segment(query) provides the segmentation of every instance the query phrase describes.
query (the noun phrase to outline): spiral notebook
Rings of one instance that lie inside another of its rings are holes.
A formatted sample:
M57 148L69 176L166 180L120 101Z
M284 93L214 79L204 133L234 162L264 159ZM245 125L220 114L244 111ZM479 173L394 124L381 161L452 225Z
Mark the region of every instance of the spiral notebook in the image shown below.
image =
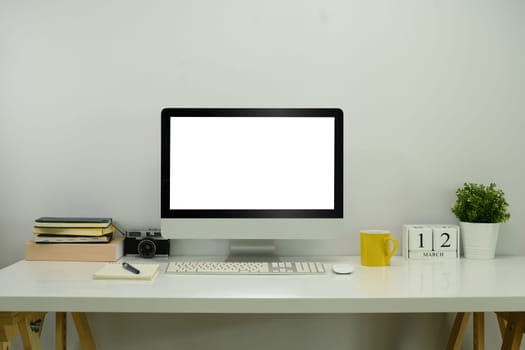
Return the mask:
M118 280L153 280L158 274L160 269L159 264L146 264L134 263L133 266L141 272L136 274L126 269L119 263L108 263L101 268L93 274L93 279Z

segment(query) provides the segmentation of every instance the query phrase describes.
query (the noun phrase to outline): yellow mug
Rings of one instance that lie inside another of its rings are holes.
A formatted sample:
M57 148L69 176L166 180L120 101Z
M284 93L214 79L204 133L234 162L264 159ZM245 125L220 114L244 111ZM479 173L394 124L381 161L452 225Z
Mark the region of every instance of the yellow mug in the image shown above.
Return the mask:
M360 242L361 264L364 266L389 266L391 258L394 255L398 248L398 242L396 238L390 235L389 230L362 230L360 233Z

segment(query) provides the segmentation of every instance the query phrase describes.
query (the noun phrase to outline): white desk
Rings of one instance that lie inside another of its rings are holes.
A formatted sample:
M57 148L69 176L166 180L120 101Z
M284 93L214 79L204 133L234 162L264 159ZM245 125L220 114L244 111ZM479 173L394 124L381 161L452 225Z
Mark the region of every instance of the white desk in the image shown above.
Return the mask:
M92 280L92 274L104 263L21 261L0 270L0 311L131 312L182 313L393 313L416 312L507 311L525 311L525 282L521 277L525 268L525 257L501 257L487 261L465 260L446 262L420 261L405 261L400 257L395 257L390 267L361 267L358 257L318 259L328 261L350 261L357 267L353 275L336 275L330 272L320 276L202 276L186 276L161 274L153 281L122 281ZM164 272L167 259L158 259Z

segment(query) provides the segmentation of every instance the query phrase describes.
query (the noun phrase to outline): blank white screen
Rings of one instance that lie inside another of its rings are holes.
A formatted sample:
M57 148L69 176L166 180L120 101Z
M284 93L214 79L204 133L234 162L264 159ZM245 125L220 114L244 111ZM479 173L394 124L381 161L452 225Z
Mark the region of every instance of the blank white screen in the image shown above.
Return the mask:
M174 117L171 119L170 172L170 209L334 209L334 172L335 118L294 117Z

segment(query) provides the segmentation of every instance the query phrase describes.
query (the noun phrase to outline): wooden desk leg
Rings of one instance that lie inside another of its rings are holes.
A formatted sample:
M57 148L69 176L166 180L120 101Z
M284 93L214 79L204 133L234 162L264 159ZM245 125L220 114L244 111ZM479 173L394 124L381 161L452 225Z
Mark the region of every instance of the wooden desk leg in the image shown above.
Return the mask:
M56 318L55 341L55 350L66 350L67 340L67 316L66 312L56 312Z
M484 350L484 327L485 329L484 320L484 313L482 312L474 312L473 325L473 339L474 337L473 344L474 350Z
M87 319L86 314L82 312L73 312L72 315L79 337L81 345L83 350L96 350L96 346L91 333Z
M43 326L44 319L46 314L45 312L0 312L0 350L11 350L11 339L20 333L24 349L28 350L41 348L40 340L40 336Z
M517 312L509 313L509 317L507 320L507 324L504 335L503 339L502 350L519 350L523 333L525 329L525 313Z
M465 312L461 312L456 314L456 316L449 338L446 349L449 350L461 350L461 346L466 328L470 315L470 313Z
M9 312L0 312L0 350L11 350L11 339L19 334L18 327L16 321L16 317L17 313Z
M506 319L508 319L509 315L509 313L507 312L496 312L498 324L499 326L500 332L502 339L504 338L506 326Z
M18 318L17 322L21 337L24 348L24 350L40 350L41 346L38 331L36 332L31 329L31 317L30 313L22 313Z
M17 334L18 333L12 325L8 323L4 323L5 320L0 319L0 350L11 350L11 338Z
M2 318L0 318L0 350L11 350L11 339L18 334L18 331L16 327L10 323L8 319Z

